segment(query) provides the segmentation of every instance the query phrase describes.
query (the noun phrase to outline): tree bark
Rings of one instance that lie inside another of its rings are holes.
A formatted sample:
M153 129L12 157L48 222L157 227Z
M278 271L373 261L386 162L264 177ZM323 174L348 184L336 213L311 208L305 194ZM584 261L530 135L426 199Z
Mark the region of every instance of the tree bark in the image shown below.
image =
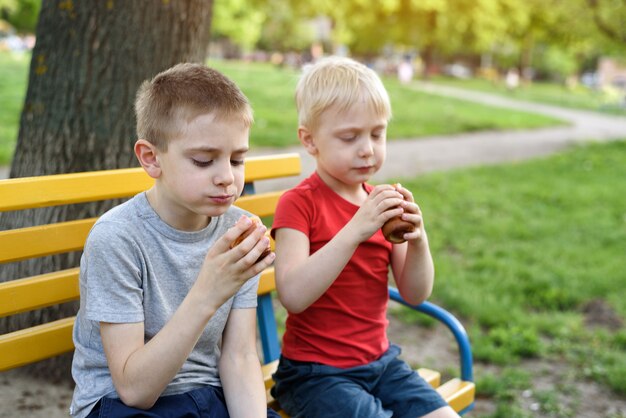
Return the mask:
M27 93L21 117L17 144L9 177L34 176L128 167L136 165L133 148L136 137L134 107L135 94L141 82L179 62L204 62L208 48L213 1L197 0L158 1L150 0L117 1L113 0L87 1L52 0L43 2L36 33L37 41L32 54ZM119 202L98 203L4 213L0 213L0 230L16 228L95 216ZM0 282L77 266L80 254L74 253L1 266ZM76 314L78 303L70 303L0 320L0 333ZM69 379L70 355L37 364L29 369L33 374Z

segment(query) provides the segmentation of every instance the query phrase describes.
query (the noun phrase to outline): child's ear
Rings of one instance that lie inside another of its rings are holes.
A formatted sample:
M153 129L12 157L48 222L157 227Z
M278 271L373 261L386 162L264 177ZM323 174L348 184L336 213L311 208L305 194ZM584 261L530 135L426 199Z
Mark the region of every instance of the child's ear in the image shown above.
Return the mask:
M134 151L140 164L149 176L156 179L161 176L161 168L157 157L158 151L154 145L148 141L143 139L136 140L134 147Z
M300 141L309 154L313 156L317 154L317 149L313 140L313 136L311 131L307 127L303 126L299 126L298 131L298 137Z

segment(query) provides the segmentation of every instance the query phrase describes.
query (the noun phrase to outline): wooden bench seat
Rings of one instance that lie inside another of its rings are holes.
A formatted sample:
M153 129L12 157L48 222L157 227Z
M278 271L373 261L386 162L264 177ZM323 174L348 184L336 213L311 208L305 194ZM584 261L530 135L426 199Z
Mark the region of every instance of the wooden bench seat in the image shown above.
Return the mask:
M0 180L0 212L14 211L130 197L151 187L153 180L140 168L105 171ZM35 258L81 250L91 227L97 218L88 218L0 231L0 265ZM0 283L0 317L15 315L79 299L78 267L21 278ZM0 335L0 372L22 366L72 351L72 329L75 316L65 318ZM420 368L419 373L436 389L457 412L464 413L472 409L474 398L471 351L465 330L455 317L440 308L427 302L414 308L434 317L449 327L458 342L461 359L461 372L459 377L442 384L439 372ZM298 175L300 171L300 157L296 154L281 154L270 156L248 158L246 162L246 185L243 196L237 201L236 205L261 217L272 216L282 190L256 194L254 184L262 180ZM271 376L276 369L280 352L280 343L272 300L275 293L274 269L270 267L263 272L259 286L257 315L260 341L263 353L263 373L268 396L268 404L286 416L268 393L273 383ZM406 305L395 289L390 288L390 297Z

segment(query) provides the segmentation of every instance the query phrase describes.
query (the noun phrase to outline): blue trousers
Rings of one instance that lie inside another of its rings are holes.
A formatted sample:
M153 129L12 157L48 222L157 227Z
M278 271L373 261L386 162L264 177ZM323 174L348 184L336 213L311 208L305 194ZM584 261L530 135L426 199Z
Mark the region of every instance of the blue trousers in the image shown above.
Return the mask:
M152 408L144 410L126 406L119 398L102 398L86 418L129 418L133 417L154 418L229 418L222 388L207 386L181 394L160 397ZM268 409L268 418L281 418L275 411Z
M381 418L385 417L404 418L413 418L420 417L447 405L440 395L422 378L403 361L396 357L401 353L399 346L393 345L377 360L365 365L346 369L342 369L315 363L293 361L282 357L274 377L276 384L272 389L272 394L279 402L282 408L293 418Z

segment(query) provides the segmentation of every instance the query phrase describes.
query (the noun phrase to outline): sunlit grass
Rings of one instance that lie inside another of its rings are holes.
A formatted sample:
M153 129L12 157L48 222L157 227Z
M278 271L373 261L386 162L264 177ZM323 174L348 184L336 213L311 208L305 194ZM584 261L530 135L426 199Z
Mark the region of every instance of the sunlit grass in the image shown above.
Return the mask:
M425 136L444 135L487 130L508 130L529 129L556 125L566 123L556 119L535 113L493 107L415 91L401 84L394 78L385 78L384 81L390 95L394 115L389 128L389 137L394 138L409 138Z
M390 139L412 138L435 135L443 135L482 130L497 130L531 128L553 125L562 123L554 119L534 114L490 107L418 92L402 87L393 77L384 80L390 94L394 116L389 127L388 135ZM275 67L269 64L234 61L208 61L209 65L214 66L236 81L251 101L255 114L255 122L251 131L251 147L284 147L298 144L296 133L297 125L297 116L293 96L299 73L293 69ZM24 54L18 59L8 53L0 53L0 98L2 105L0 109L0 164L6 164L10 161L17 137L19 117L25 94L29 60L29 54Z
M518 89L508 90L502 81L494 82L479 78L464 80L454 78L439 77L432 79L435 83L499 94L511 98L532 101L585 110L590 110L626 116L626 106L620 103L620 98L624 101L624 92L620 93L614 89L592 89L579 85L569 88L562 84L541 82L537 82L526 85L522 84Z
M496 108L414 91L403 86L394 78L385 78L384 82L391 98L393 115L388 132L388 137L392 140L437 135L445 135L484 130L526 129L554 125L563 123L555 119L531 113ZM234 79L251 101L254 109L256 122L251 131L251 146L283 146L294 145L298 143L296 135L297 117L293 96L299 75L297 71L285 68L279 69L268 64L235 62L231 61L209 61L210 64Z
M469 327L476 359L508 366L529 357L569 356L569 361L578 367L584 375L605 383L621 394L626 394L626 339L625 334L585 326L583 311L589 302L600 300L624 322L626 317L626 219L626 141L609 144L584 146L557 156L524 163L462 170L400 180L405 187L411 189L424 214L437 272L433 299L462 318ZM594 357L594 366L583 368L589 357Z
M4 52L0 54L0 164L6 164L11 160L18 133L19 125L19 120L27 87L28 73L28 66L30 62L30 54Z

